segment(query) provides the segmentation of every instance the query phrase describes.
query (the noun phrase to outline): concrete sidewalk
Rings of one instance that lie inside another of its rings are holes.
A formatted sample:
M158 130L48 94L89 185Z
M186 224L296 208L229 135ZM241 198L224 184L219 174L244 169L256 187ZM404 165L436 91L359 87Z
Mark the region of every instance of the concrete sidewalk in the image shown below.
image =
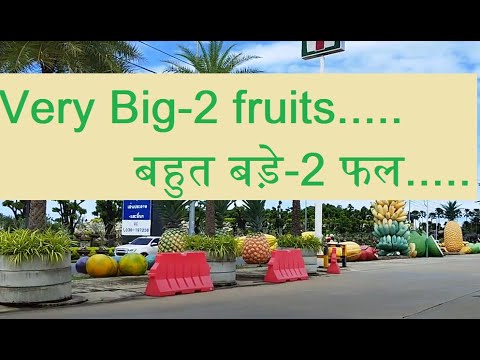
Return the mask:
M65 306L81 304L92 304L127 300L134 297L143 296L148 282L148 275L138 276L125 276L106 278L92 278L78 273L73 275L72 286L72 300L64 302L41 304L25 307L17 307L0 305L0 313L6 312L17 311L25 309L40 308L59 306ZM241 287L267 285L272 285L263 281L267 268L266 264L262 266L254 265L246 265L237 269L237 284L229 286L221 286L215 287L215 290L229 289L235 287ZM327 275L325 269L319 268L317 274L320 275ZM350 268L340 268L344 271L348 271Z

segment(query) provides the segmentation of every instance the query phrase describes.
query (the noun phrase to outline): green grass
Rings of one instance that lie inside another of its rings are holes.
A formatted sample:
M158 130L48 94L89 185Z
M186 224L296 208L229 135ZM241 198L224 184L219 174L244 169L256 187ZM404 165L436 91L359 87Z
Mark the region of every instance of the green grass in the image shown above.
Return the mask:
M227 235L218 235L210 237L203 235L194 235L186 237L185 242L186 250L201 251L207 252L210 257L221 259L231 259L235 260L237 248L237 240L233 236Z
M316 237L312 236L304 236L306 237L298 236L294 236L290 234L286 234L288 235L283 235L278 238L277 243L279 247L284 248L293 248L313 250L313 251L317 252L321 249L322 243L320 239Z
M20 229L12 231L0 230L0 255L7 256L11 262L17 265L23 262L32 260L38 258L52 263L62 261L67 253L70 253L70 249L72 245L72 241L69 235L65 232L61 230L56 230L48 229L44 231L34 230Z

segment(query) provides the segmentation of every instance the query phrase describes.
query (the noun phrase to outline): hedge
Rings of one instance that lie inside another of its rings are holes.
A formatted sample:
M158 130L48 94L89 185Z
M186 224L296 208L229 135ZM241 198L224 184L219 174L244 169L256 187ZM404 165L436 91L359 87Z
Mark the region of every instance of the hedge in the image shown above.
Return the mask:
M80 254L79 256L78 251L80 248L81 247L74 247L70 248L71 252L71 258L72 260L76 260L80 258ZM98 247L87 247L85 248L91 252L87 255L90 256L95 255L97 250L100 248ZM111 248L107 248L109 252L108 256L113 256L114 254L115 247L109 247Z

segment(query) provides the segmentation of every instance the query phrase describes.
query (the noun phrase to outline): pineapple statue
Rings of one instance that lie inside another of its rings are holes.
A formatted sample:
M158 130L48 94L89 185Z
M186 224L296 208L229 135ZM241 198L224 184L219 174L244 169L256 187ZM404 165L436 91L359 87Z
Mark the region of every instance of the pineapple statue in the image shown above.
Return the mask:
M271 256L271 251L269 242L266 235L263 232L263 224L265 220L265 200L244 200L247 222L253 230L253 234L249 234L244 237L242 252L242 257L247 264L264 264L268 262Z
M398 252L399 254L409 256L411 251L408 242L410 235L409 225L405 224L407 218L407 214L405 210L405 206L406 202L403 200L377 200L371 203L371 211L374 217L374 229L372 233L378 240L378 244L376 246L379 250L378 254L382 256L389 254L394 254Z
M445 247L448 252L459 252L464 246L462 231L461 227L457 222L453 221L448 221L444 229L444 243Z
M188 233L182 225L182 223L187 216L187 208L186 210L187 201L171 200L160 201L160 207L159 211L165 228L165 230L160 239L158 246L158 252L162 253L171 252L183 252L185 249L185 239Z

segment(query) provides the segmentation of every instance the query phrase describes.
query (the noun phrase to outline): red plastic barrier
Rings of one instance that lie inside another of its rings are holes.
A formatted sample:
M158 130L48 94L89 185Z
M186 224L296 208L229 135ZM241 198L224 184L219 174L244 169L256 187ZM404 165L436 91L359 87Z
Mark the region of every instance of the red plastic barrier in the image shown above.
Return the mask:
M302 255L301 249L293 249L291 250L276 250L272 251L271 259L269 260L267 272L264 279L265 282L278 283L282 283L287 281L304 280L308 279L308 275L306 269Z
M197 291L206 292L214 289L210 274L210 268L207 261L205 252L199 251L200 252L176 253L161 253L157 254L155 263L148 274L149 280L145 291L145 295L158 297L193 293Z

